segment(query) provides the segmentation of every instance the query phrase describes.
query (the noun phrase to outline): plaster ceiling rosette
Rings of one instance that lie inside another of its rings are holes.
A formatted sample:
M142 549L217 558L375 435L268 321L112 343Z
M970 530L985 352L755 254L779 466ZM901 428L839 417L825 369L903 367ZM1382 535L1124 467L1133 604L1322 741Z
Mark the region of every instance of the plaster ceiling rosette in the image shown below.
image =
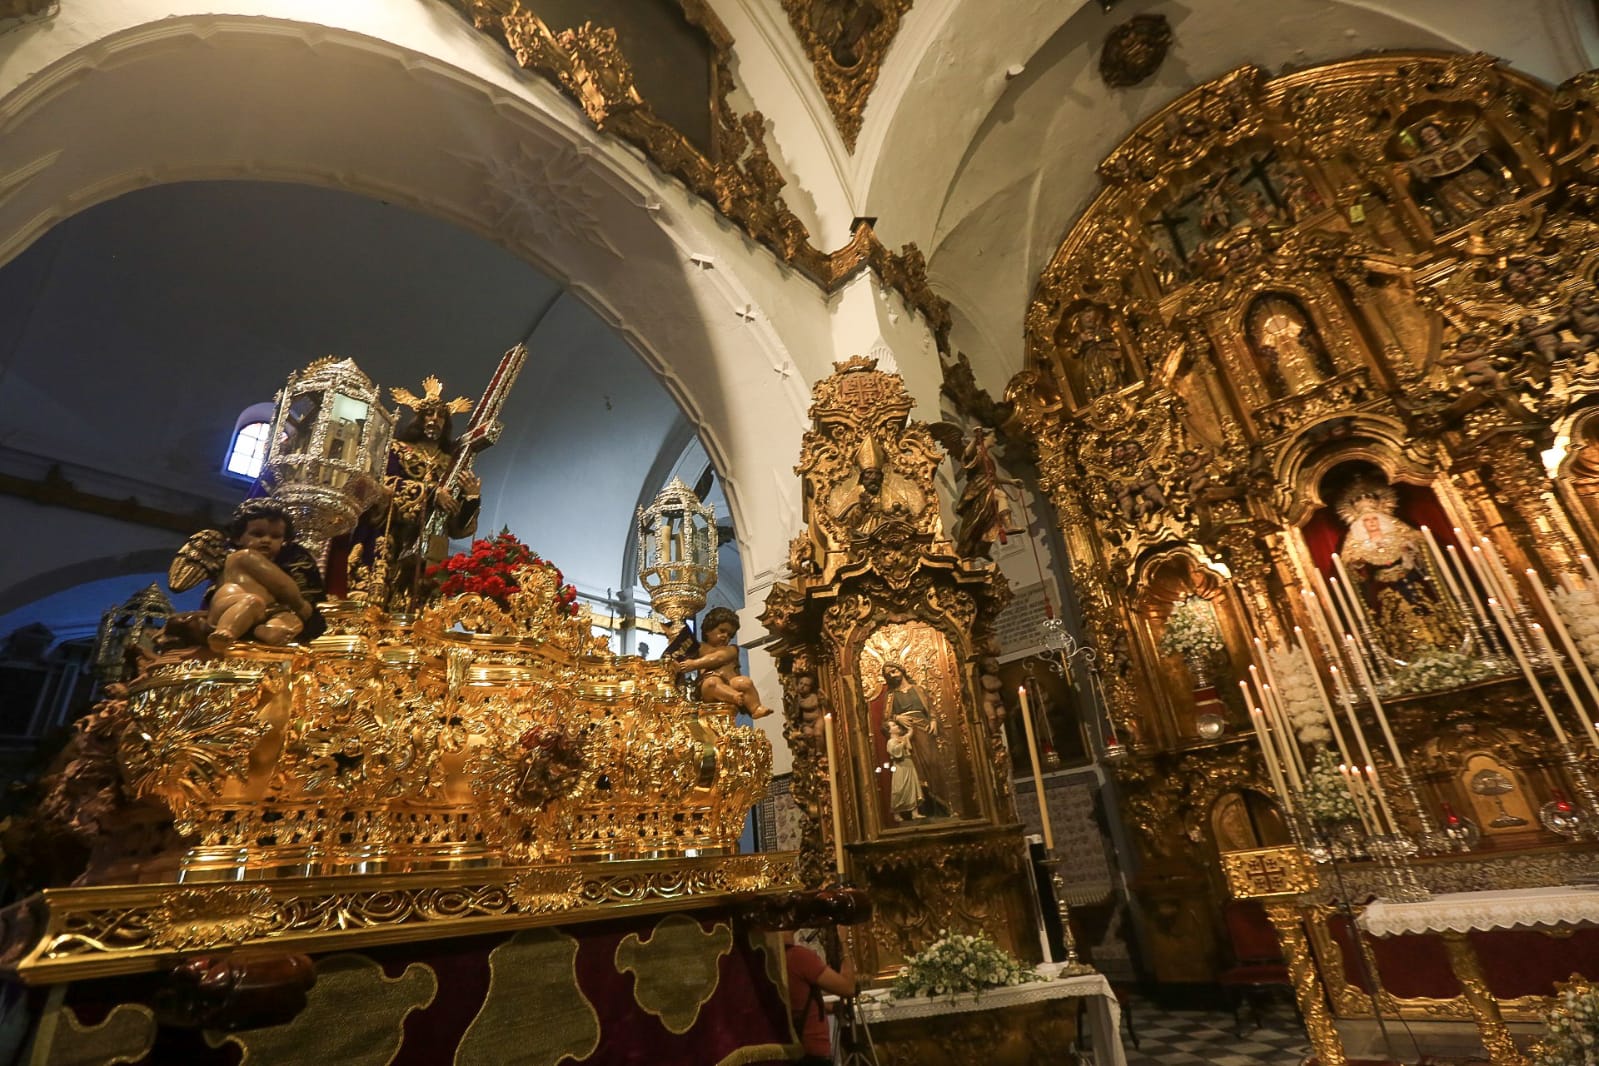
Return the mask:
M848 151L853 152L862 125L864 108L879 76L882 60L897 33L904 14L911 8L913 0L783 0L784 10L813 65L814 73Z

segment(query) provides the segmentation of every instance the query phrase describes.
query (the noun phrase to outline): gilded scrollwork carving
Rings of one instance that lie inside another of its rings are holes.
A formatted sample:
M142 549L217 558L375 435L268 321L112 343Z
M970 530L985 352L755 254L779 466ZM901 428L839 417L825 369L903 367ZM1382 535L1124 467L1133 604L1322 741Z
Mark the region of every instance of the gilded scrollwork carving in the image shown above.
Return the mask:
M912 404L900 377L880 371L872 358L835 363L835 373L813 385L812 428L805 434L798 471L804 482L806 533L793 547L790 579L773 586L761 619L775 639L769 645L784 681L785 733L794 756L793 793L801 813L800 870L808 885L846 876L873 894L875 918L850 934L856 964L882 974L935 937L938 928L983 928L1024 957L1033 950L1019 872L1025 864L1001 728L984 696L982 662L994 653L993 622L1012 594L994 564L981 556L961 556L943 534L934 474L947 446L960 446L961 433L908 420ZM892 783L880 772L886 763L907 776Z
M590 123L640 149L659 167L709 202L759 243L828 292L835 290L863 269L869 269L925 317L941 349L946 349L951 322L948 303L927 285L925 257L912 243L895 253L883 245L865 220L857 224L848 243L828 254L812 245L807 228L781 197L786 182L766 148L765 119L759 111L738 115L728 101L733 85L731 36L704 0L681 0L686 20L709 38L713 59L711 112L714 143L709 157L663 119L639 93L628 61L617 44L615 30L589 22L556 32L519 0L450 0L479 31L505 45L522 68L552 81L579 104ZM840 27L839 38L869 49L886 46L898 19L897 14L857 38L854 28ZM876 0L859 8L904 11L911 0ZM850 77L877 69L863 60ZM860 107L871 84L863 84Z
M898 30L902 16L912 7L912 0L783 0L783 9L812 62L817 81L847 148L852 152L862 124L863 114L884 57Z

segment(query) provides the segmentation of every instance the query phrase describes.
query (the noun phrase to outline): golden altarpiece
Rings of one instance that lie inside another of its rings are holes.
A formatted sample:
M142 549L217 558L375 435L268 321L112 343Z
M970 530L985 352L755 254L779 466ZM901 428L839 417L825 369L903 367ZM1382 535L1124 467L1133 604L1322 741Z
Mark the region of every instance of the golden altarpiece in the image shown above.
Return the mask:
M784 687L787 737L794 759L794 789L802 823L801 878L813 886L844 879L868 890L874 903L871 921L849 930L850 949L861 972L883 979L946 931L986 932L1019 958L1038 960L1039 945L1026 846L1013 809L1008 764L997 725L983 715L978 663L988 652L993 620L1011 593L988 560L960 556L944 533L933 475L946 453L929 425L908 420L913 402L900 376L877 369L875 359L856 357L816 384L798 472L803 481L806 529L790 546L790 579L773 587L761 619L772 634Z
M1550 90L1481 55L1372 55L1273 77L1247 66L1189 92L1144 122L1099 166L1103 188L1042 273L1027 318L1027 368L1010 383L1008 431L1035 451L1043 487L1058 512L1085 628L1104 655L1108 715L1132 751L1115 769L1141 856L1136 885L1157 978L1213 980L1224 952L1222 853L1302 842L1321 858L1367 858L1335 836L1310 839L1311 815L1389 827L1408 843L1393 857L1434 891L1557 884L1593 866L1594 694L1596 573L1587 557L1599 549L1594 419L1599 388L1599 127L1594 74ZM1378 964L1375 990L1356 987L1350 940L1312 877L1299 878L1320 973L1338 1015L1370 1014L1372 997L1415 1016L1472 1018L1471 994L1399 992L1400 968ZM1347 898L1370 899L1376 861L1345 863ZM1306 1016L1325 1055L1327 1013Z

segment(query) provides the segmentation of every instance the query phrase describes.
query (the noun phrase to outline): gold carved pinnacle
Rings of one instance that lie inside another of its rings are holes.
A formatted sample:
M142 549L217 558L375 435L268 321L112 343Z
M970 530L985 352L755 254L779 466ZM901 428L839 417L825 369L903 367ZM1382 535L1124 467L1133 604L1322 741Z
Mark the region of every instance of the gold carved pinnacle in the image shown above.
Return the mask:
M855 355L843 361L835 361L833 365L836 373L844 373L875 370L878 365L878 359L874 357Z
M880 71L882 60L897 33L902 16L911 8L913 0L869 0L847 4L834 0L783 0L783 7L813 66L814 73L847 149L853 153L863 119L864 110Z
M1314 890L1318 883L1314 867L1307 853L1298 846L1273 847L1221 853L1224 876L1231 894L1238 899L1266 899L1299 895Z

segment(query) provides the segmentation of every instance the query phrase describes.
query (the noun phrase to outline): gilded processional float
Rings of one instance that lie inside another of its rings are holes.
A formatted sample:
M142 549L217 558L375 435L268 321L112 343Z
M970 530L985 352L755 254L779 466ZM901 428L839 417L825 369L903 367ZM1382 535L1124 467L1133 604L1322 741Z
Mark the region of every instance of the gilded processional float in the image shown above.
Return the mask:
M1211 981L1225 965L1228 895L1265 900L1321 1063L1344 1061L1333 1016L1474 1020L1494 1064L1521 1062L1503 1019L1529 1020L1573 970L1595 976L1594 917L1534 902L1589 898L1557 887L1594 877L1599 826L1599 507L1599 288L1599 79L1587 73L1553 92L1484 56L1380 55L1270 77L1245 67L1187 93L1141 124L1099 167L1103 188L1042 273L1028 316L1028 367L1009 385L1007 432L1035 453L1044 489L1058 512L1085 629L1101 652L1109 720L1132 750L1114 766L1138 849L1137 895L1155 975L1165 981ZM1440 941L1394 919L1486 889L1506 890L1507 923L1446 928Z
M46 786L33 826L40 853L83 855L70 887L48 887L1 912L6 972L49 993L34 1061L231 1061L234 1043L251 1062L621 1061L644 1046L667 1060L739 1063L781 1059L796 1049L776 955L759 929L777 925L799 885L793 853L736 854L748 811L766 792L771 746L727 704L694 699L673 664L611 654L557 570L504 533L446 560L446 539L472 533L479 504L470 456L498 433L498 406L525 352L515 349L478 405L446 399L436 378L392 396L411 412L397 427L378 390L349 360L322 359L291 377L278 398L265 477L270 494L241 504L231 528L193 536L172 565L174 587L213 581L205 611L169 621L159 646L130 648L130 673L81 724ZM683 503L641 515L647 541L687 548L640 560L675 622L694 614L714 580L714 515ZM449 416L471 410L469 426L454 437Z

